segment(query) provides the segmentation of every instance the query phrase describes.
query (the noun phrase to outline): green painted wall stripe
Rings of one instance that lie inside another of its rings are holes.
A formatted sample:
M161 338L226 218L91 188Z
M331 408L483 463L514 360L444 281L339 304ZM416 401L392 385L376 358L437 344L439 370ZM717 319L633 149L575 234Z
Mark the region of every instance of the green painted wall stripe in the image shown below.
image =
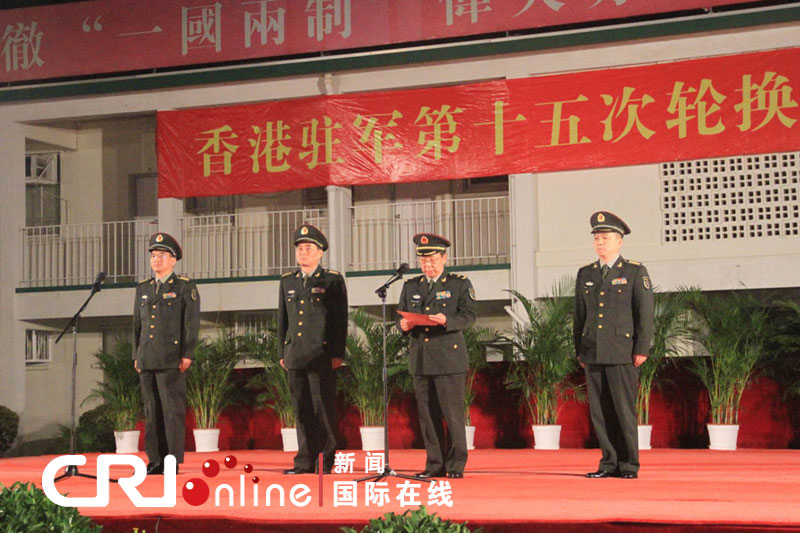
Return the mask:
M210 71L192 71L93 81L69 82L62 84L0 89L0 102L20 101L95 95L136 91L142 91L220 83L239 82L352 70L380 68L411 64L443 61L608 43L619 41L636 40L798 21L800 17L800 7L795 6L755 11L737 12L626 26L601 28L556 35L544 34L514 39L506 39L495 42L465 43L444 47L367 53L356 57L324 57L294 62L278 62L255 66L229 66Z
M263 276L220 278L192 279L197 284L230 283L272 281L278 281L282 275ZM18 288L14 291L20 294L45 292L91 290L92 284L78 285L43 287ZM505 264L455 266L446 268L450 271L472 271L495 270L510 270L510 264ZM390 275L394 274L395 270L375 270L371 271L359 271L347 272L347 277L361 277ZM126 282L124 283L109 283L103 285L103 290L127 288L134 288L139 282ZM421 274L421 269L409 269L408 275Z

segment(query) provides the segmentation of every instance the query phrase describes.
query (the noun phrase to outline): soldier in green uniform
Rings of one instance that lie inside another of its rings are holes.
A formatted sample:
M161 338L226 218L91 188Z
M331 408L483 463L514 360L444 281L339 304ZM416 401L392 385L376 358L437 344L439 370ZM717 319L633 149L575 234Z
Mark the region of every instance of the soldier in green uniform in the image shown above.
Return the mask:
M465 380L468 369L467 350L462 332L476 321L476 297L471 282L466 276L446 272L444 268L450 243L445 237L423 232L413 237L422 275L408 279L402 289L398 310L427 315L436 325L415 325L405 318L398 318L397 325L409 335L409 368L413 378L422 434L427 454L425 469L415 475L422 478L439 477L462 478L467 458L464 406ZM446 422L450 443L445 443L443 421Z
M337 446L337 423L335 410L336 378L334 370L343 364L347 334L348 308L345 280L340 273L322 268L319 263L329 244L321 231L314 226L306 224L296 228L294 239L298 270L283 275L280 282L278 310L278 350L282 365L287 369L297 427L298 451L294 458L293 468L285 470L285 474L313 473L319 469L318 456L323 453L323 473L331 473Z
M168 234L161 232L151 236L149 244L150 262L154 277L139 282L136 288L133 317L133 356L135 368L139 372L145 415L145 446L149 461L147 474L163 474L163 459L169 454L174 456L179 464L183 462L184 454L186 399L186 373L193 360L199 332L200 299L195 284L188 278L174 274L175 263L182 258L182 251L176 240Z
M625 235L630 234L630 229L624 221L612 213L601 211L593 214L590 219L597 261L583 267L578 272L576 283L574 333L576 353L585 371L592 423L602 451L598 470L587 474L591 478L618 477L625 479L638 478L639 462L636 404L639 375L638 368L648 357L653 335L654 299L651 280L646 269L641 263L622 258L619 253Z

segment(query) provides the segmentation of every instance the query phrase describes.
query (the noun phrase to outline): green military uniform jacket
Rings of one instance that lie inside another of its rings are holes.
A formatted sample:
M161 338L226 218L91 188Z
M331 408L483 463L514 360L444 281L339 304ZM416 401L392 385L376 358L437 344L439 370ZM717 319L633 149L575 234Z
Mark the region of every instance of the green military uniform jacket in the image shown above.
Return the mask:
M409 333L409 370L412 375L438 375L459 373L468 371L468 360L465 342L462 331L475 323L477 314L474 288L467 276L444 271L429 292L425 275L412 277L404 283L397 310L430 315L442 313L448 318L445 326L415 326ZM397 322L398 328L401 318L398 314Z
M133 356L141 370L153 370L178 368L182 358L193 359L199 332L200 314L200 298L195 284L188 278L173 273L163 285L159 295L155 295L156 285L154 278L141 281L136 288L133 318Z
M632 355L649 355L654 329L654 297L651 282L646 269L642 264L619 257L603 282L600 263L596 261L581 268L578 273L576 283L575 310L573 330L576 354L584 364L621 364L632 363Z
M283 275L280 282L278 322L278 351L287 369L294 370L324 367L330 369L330 361L334 358L344 358L347 334L348 316L348 305L345 281L342 274L319 267L311 274L307 285L305 285L301 269Z

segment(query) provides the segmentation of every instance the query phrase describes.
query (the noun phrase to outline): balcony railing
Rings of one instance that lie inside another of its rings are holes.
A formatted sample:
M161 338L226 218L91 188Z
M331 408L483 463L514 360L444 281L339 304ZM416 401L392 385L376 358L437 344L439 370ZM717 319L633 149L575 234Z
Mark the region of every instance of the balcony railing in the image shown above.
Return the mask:
M303 223L313 224L327 234L327 209L309 209L293 211L279 211L195 216L182 218L181 244L185 254L179 269L190 277L202 279L275 275L291 269L296 266L293 238L294 230Z
M412 236L420 232L434 232L448 237L453 242L448 254L450 265L490 265L510 262L509 200L506 196L356 206L351 209L352 231L352 254L348 270L364 271L394 269L401 261L416 265ZM259 212L218 215L190 216L181 219L180 241L185 255L176 270L197 279L251 277L281 274L296 267L292 232L301 224L309 222L328 234L328 214L326 209ZM156 221L136 221L23 228L23 278L20 287L52 287L91 284L99 271L106 271L108 282L129 282L148 277L150 272L147 244L150 235L157 230Z
M148 276L150 272L147 244L149 236L158 229L156 221L146 220L31 227L23 228L23 264L21 287L48 287L92 284L98 272L107 272L107 282L130 282Z
M431 232L445 236L453 242L448 254L448 264L453 265L501 264L510 262L510 243L509 204L507 196L487 197L414 202L401 202L353 207L352 248L352 271L395 269L399 263L406 262L413 267L416 263L413 236L421 232Z

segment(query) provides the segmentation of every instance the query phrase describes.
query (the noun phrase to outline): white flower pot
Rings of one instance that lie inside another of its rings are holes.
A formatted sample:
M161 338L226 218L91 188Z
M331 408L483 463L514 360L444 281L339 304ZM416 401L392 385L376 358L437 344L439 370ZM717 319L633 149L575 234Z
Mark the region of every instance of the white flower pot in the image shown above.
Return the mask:
M736 450L737 444L739 425L707 424L710 442L709 448L712 450Z
M557 450L559 449L561 425L532 425L534 436L534 449L545 450Z
M195 450L198 452L214 452L219 451L219 446L218 448L220 429L218 428L212 428L208 429L195 429L193 430L195 441Z
M116 447L116 453L121 454L133 454L139 452L139 444L140 430L133 430L131 431L114 431Z
M361 426L360 429L362 444L362 451L369 451L384 450L384 429L382 426L370 427Z
M465 426L466 434L467 450L475 450L474 444L475 426Z
M298 450L297 432L295 427L288 428L281 428L282 441L283 445L283 451L288 452L297 452Z
M651 450L651 445L652 425L638 425L638 446L639 450Z

